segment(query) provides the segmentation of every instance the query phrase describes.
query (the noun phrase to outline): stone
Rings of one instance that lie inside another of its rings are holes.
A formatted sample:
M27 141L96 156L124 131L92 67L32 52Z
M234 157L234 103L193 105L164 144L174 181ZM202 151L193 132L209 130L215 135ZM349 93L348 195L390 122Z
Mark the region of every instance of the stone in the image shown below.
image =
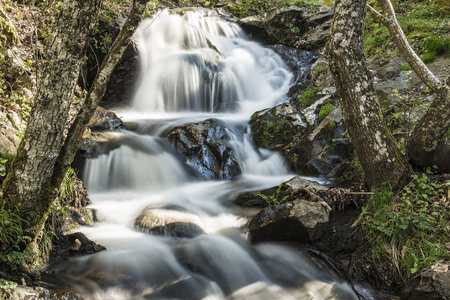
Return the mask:
M123 123L121 119L117 117L116 113L105 109L99 106L94 113L89 121L88 128L94 131L112 131L120 129L123 127Z
M134 228L139 231L159 235L165 235L184 238L193 238L202 234L204 234L204 230L199 226L200 220L198 217L188 213L180 211L161 209L155 209L149 208L144 211L135 219Z
M403 299L415 300L424 299L450 299L450 262L441 262L434 265L409 281L402 290L401 295Z
M257 146L273 150L280 150L293 141L293 137L304 135L309 129L306 119L300 114L298 113L292 105L288 103L284 103L270 109L266 109L255 113L251 116L250 124L253 135L253 141Z
M269 206L264 209L249 221L247 225L251 242L256 243L266 241L285 241L305 244L310 243L318 239L324 232L328 225L329 217L329 210L319 203L300 199L279 205Z
M188 165L200 176L207 180L216 180L231 179L241 174L242 172L233 150L229 144L230 137L219 120L210 119L205 121L197 123L191 123L176 127L169 132L165 138L183 157Z
M278 197L279 200L287 196L291 197L295 194L302 189L313 189L319 191L326 191L329 189L327 187L320 184L311 180L305 179L300 176L296 176L286 182L281 183L281 189L279 185L266 189L258 191L260 193L264 195L269 197L273 195L279 188L280 190ZM233 204L245 207L264 207L269 205L261 196L254 195L255 191L250 192L245 192L239 195L233 200Z

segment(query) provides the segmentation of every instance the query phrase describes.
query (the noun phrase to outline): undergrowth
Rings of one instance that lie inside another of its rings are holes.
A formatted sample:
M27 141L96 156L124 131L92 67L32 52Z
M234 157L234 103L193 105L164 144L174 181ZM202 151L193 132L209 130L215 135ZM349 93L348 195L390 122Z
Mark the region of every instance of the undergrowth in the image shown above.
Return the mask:
M450 181L442 182L433 173L431 168L421 175L413 175L411 183L404 188L398 195L394 195L390 187L379 188L363 210L365 217L361 227L366 234L367 240L372 244L373 258L388 259L395 267L394 274L402 281L406 281L419 272L442 260L450 260L450 237L448 233L450 224L450 209L448 195Z
M254 192L253 194L254 196L258 196L262 198L266 201L268 205L278 205L283 203L286 202L289 197L290 196L285 196L280 199L280 193L283 186L283 180L279 185L276 191L271 195L267 196L260 192Z

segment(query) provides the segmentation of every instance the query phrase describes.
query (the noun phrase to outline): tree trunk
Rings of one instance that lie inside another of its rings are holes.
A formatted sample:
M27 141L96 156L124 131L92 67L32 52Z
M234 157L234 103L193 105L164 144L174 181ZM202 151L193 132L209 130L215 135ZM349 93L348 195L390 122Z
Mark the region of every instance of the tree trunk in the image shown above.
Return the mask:
M364 171L366 183L373 189L385 184L390 184L395 188L401 187L412 172L410 167L405 158L399 150L392 135L382 123L370 73L367 67L364 53L363 42L364 27L367 1L337 0L335 6L335 13L333 19L331 38L329 45L330 65L343 111L344 121Z
M59 186L65 174L73 161L76 154L86 125L95 111L104 95L108 82L113 71L127 47L130 43L133 35L139 25L146 8L147 0L134 0L132 9L125 23L111 47L100 68L89 91L84 104L77 116L68 133L67 137L58 157L52 182L52 186Z
M441 173L450 173L450 146L448 142L444 141L444 137L450 126L450 76L445 83L440 81L427 67L410 46L400 26L397 21L394 9L389 0L379 0L383 11L383 15L368 5L368 7L372 14L377 19L388 29L395 44L399 50L402 56L408 63L414 71L430 89L436 93L436 99L429 108L426 114L416 126L408 142L407 153L412 163L417 166L424 168L424 167L436 165Z
M56 191L55 187L51 185L51 180L55 163L61 146L63 132L85 51L87 41L86 36L94 25L100 6L100 0L64 0L61 9L47 56L47 60L42 73L34 106L28 121L28 125L24 136L19 146L10 171L3 184L3 197L0 202L8 207L17 206L24 214L24 232L34 239L42 229Z

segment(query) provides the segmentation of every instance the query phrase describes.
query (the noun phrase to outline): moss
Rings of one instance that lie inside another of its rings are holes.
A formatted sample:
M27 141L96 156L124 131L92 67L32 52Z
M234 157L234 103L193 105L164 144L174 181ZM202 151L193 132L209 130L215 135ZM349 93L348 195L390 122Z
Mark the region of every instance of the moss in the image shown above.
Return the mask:
M304 91L301 95L299 99L300 106L304 108L307 107L312 104L317 97L318 93L322 91L324 89L320 87L315 87L317 88L308 89Z
M4 50L9 48L16 44L19 41L18 36L16 31L14 27L9 20L5 13L0 8L0 50Z
M226 10L230 13L238 17L239 18L243 18L248 17L248 13L244 7L245 6L234 4L227 4L225 7Z
M318 121L319 123L332 112L335 108L331 103L327 103L323 105L322 106L318 115Z

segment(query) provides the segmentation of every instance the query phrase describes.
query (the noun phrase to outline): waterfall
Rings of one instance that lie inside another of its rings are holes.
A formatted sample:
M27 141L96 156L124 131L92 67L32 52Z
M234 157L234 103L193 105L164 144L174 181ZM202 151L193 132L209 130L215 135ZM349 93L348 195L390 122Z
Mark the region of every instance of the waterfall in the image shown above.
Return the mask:
M177 14L165 10L141 24L136 37L142 64L141 80L131 107L119 112L131 129L121 131L117 139L98 147L99 156L87 161L84 181L100 221L94 227L84 227L83 232L91 239L106 246L108 250L88 256L73 259L54 268L57 280L69 282L85 299L357 299L352 290L346 283L318 267L297 249L272 243L250 245L239 229L246 222L231 206L232 199L242 192L275 186L292 177L279 154L256 147L252 142L248 121L251 113L286 100L285 96L291 84L292 74L275 52L249 40L237 25L222 20L209 10L192 10ZM164 139L165 134L177 126L215 118L225 125L224 141L233 151L243 173L232 180L206 181L195 174L180 154ZM150 230L140 230L135 222L147 214L162 218L157 223L180 215L182 221L189 220L198 235L189 238L168 234L149 234Z

